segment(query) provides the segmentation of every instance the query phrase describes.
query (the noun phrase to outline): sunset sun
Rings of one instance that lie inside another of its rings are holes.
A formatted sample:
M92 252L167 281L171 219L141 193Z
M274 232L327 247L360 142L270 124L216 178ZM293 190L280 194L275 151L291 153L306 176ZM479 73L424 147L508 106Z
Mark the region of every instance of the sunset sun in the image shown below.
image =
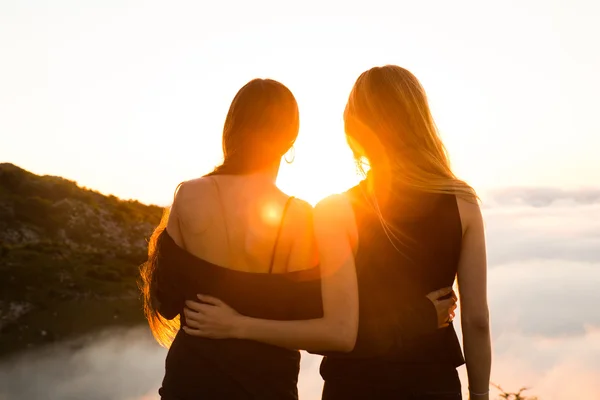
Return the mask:
M360 179L355 167L353 159L349 150L339 146L338 148L329 152L324 160L317 154L312 154L308 148L305 155L297 151L296 161L288 165L284 160L282 164L277 184L284 192L304 200L314 205L327 196L345 191L356 184Z
M307 110L305 119L292 152L293 157L286 156L291 163L282 160L277 183L278 187L288 194L304 200L314 205L324 198L330 195L343 192L355 185L361 180L351 151L346 141L341 115L329 114L325 116L321 116L314 110ZM343 106L344 102L342 97L338 102Z

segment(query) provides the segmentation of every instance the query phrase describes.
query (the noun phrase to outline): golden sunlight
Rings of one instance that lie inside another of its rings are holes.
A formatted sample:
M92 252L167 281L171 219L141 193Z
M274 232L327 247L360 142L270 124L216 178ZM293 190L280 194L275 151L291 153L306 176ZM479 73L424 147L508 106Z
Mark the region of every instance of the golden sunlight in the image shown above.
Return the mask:
M343 192L357 184L360 180L351 152L342 136L333 136L325 138L304 137L300 136L296 146L296 156L294 161L290 164L282 162L277 184L284 192L309 202L313 206L323 199L330 195Z
M279 209L277 205L270 202L261 207L262 208L261 213L262 221L270 225L276 226L280 223L282 213Z

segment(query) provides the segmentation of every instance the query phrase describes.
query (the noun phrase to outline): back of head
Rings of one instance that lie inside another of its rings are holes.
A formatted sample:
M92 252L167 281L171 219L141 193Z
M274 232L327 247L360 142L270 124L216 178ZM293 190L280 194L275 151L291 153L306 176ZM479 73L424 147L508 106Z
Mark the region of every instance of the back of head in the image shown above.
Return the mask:
M299 113L296 99L288 88L279 82L269 79L254 79L242 87L235 96L232 102L224 124L222 144L224 157L224 162L211 174L241 174L254 172L279 163L283 155L291 148L297 137L299 129Z
M297 102L290 90L281 83L268 79L254 79L240 89L233 100L226 118L223 131L223 146L224 162L208 175L216 175L220 174L237 175L252 173L270 167L278 166L283 155L290 149L297 137L299 129L299 114ZM163 346L169 347L179 329L179 316L169 321L160 315L157 294L157 277L156 273L160 258L159 254L160 242L168 221L169 209L166 209L162 219L149 241L148 252L148 260L142 265L140 285L144 302L144 311L155 339Z
M375 67L361 74L357 80L351 92L344 115L345 128L348 141L357 159L366 158L370 167L376 175L384 176L399 184L433 193L451 193L475 201L476 195L472 188L465 183L457 179L451 169L446 150L440 138L430 110L425 91L415 76L407 70L398 66L388 65L381 67Z

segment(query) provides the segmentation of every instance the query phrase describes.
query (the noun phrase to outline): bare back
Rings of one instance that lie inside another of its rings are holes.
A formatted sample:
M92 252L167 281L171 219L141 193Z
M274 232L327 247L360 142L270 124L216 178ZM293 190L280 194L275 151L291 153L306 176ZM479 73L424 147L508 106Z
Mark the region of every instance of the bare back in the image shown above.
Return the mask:
M167 229L176 242L190 253L211 263L235 270L259 273L278 273L311 268L317 264L317 253L313 233L312 209L310 205L300 200L289 197L261 175L217 175L192 180L184 183L177 193L171 212Z

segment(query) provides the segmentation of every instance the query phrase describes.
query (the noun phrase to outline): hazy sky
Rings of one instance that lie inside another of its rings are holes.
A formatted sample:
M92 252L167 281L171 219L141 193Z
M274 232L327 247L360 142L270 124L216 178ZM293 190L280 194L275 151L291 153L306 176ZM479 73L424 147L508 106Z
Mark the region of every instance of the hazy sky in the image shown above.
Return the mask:
M355 171L343 138L341 114L351 86L363 69L392 62L412 70L428 91L433 111L458 173L478 188L523 185L589 186L600 181L600 164L596 152L600 147L599 111L600 31L600 3L596 1L385 1L305 1L299 2L263 1L51 1L1 0L0 5L0 161L12 162L36 173L61 175L100 191L147 202L168 203L177 182L205 173L221 160L220 139L225 113L237 89L253 77L271 77L289 86L299 100L302 125L294 164L283 168L280 184L284 190L313 200L353 184Z
M236 91L251 78L268 77L282 81L294 92L300 104L301 130L293 165L284 164L279 185L289 193L315 201L333 191L342 191L355 181L354 167L344 141L341 117L351 86L361 72L375 65L394 63L412 70L427 89L433 112L458 174L479 189L496 190L484 204L488 238L490 274L490 300L494 341L493 379L513 389L523 384L532 385L543 400L600 398L600 317L597 312L600 274L600 190L570 190L600 184L600 123L597 116L600 108L600 2L575 0L447 1L227 1L152 1L148 0L54 1L0 0L0 161L12 162L35 173L61 175L99 191L167 205L178 182L204 174L221 161L220 138L225 114ZM65 381L60 368L41 366L55 374L39 378L40 385L30 385L30 363L0 364L0 380L8 392L37 389L46 398L73 398L102 378L97 388L139 399L139 394L154 392L162 373L164 353L154 349L142 363L122 348L145 353L147 342L132 347L128 340L94 358L92 350L73 354L72 369L82 373ZM303 393L318 393L321 383L314 363L303 368ZM116 371L128 381L114 384L114 375L95 372ZM113 364L125 353L128 362Z

